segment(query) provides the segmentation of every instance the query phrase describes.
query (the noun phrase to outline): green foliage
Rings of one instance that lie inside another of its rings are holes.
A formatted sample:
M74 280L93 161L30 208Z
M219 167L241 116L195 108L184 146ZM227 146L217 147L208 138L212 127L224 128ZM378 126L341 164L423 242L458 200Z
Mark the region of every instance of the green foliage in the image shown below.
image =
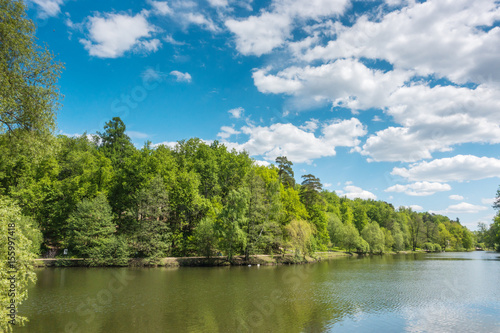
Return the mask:
M58 106L60 96L55 84L60 74L62 67L60 63L54 62L54 55L46 48L42 48L36 45L35 26L32 21L27 18L25 2L17 0L0 0L0 34L1 38L0 47L0 133L6 131L15 135L16 129L30 133L31 138L35 135L47 135L55 129L55 110Z
M287 233L290 245L298 257L304 257L312 252L313 238L313 228L307 221L301 220L293 220L286 228Z
M135 204L129 211L130 218L134 220L129 224L133 225L133 229L131 233L132 250L135 250L137 256L147 258L151 261L155 261L159 258L167 256L170 250L172 234L168 224L168 219L170 210L168 196L163 180L160 176L156 176L136 195Z
M98 265L112 263L116 260L120 262L127 257L126 245L123 239L118 239L115 234L117 229L113 221L113 214L105 196L101 194L93 199L85 199L78 204L74 212L71 213L68 219L68 225L71 232L69 236L68 244L69 248L75 255L91 259L91 264Z
M32 262L38 252L40 244L40 233L32 223L32 220L22 215L20 208L16 205L12 199L0 195L0 301L2 305L0 309L0 330L10 332L13 326L8 322L14 318L9 317L9 310L7 307L13 299L17 307L27 297L28 282L36 282L36 276L33 271ZM9 290L12 282L8 279L15 275L15 295L9 295ZM25 322L25 318L21 316L17 315L15 323L21 324ZM10 259L16 259L12 267L9 261Z
M373 253L383 253L384 251L385 242L384 233L376 222L372 222L365 227L361 233L362 238L369 244L370 251Z
M286 156L278 156L275 161L279 168L278 175L281 182L285 187L292 187L292 189L295 185L294 173L292 169L293 162L292 164L292 162L288 160Z
M233 190L229 193L227 205L224 208L221 213L221 220L218 228L222 235L222 247L228 255L228 260L231 261L235 252L241 252L241 249L246 246L246 239L244 231L245 226L248 222L247 214L249 193L247 189L242 189L238 190Z
M196 229L194 235L197 251L201 255L205 256L206 258L210 258L215 254L217 246L218 240L216 232L216 226L213 219L209 218L205 218L201 220Z

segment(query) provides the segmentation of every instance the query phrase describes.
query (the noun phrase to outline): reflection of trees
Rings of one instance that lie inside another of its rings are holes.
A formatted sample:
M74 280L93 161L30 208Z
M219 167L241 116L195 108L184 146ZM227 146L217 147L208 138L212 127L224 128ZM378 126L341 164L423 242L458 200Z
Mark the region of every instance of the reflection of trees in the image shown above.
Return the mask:
M357 311L359 304L343 296L339 288L343 285L334 283L337 269L345 270L352 266L351 260L342 259L313 265L246 267L155 269L126 269L134 278L121 292L115 293L109 303L98 307L94 314L78 312L77 308L81 303L93 298L108 284L115 269L65 269L63 284L61 269L39 271L40 288L35 292L29 307L31 322L27 327L28 331L44 331L50 330L64 332L68 323L75 322L80 332L150 332L154 331L191 332L209 332L264 331L281 332L324 331L332 324ZM45 305L38 303L48 301Z

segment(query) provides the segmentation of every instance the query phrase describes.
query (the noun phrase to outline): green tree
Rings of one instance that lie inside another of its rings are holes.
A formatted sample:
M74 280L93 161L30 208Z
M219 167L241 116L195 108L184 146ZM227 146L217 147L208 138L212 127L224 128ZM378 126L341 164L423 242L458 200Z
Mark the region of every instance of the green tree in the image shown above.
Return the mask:
M68 219L68 224L71 231L69 238L70 249L76 254L89 259L90 265L115 264L124 264L128 256L126 244L123 239L115 237L116 227L113 221L113 214L105 196L101 194L93 199L85 199L77 205L75 211L71 213Z
M118 117L113 117L111 121L106 122L104 128L104 132L99 132L96 134L100 137L101 143L101 149L108 158L110 158L114 166L117 166L123 164L125 159L131 155L135 149L129 137L125 133L126 127L123 121Z
M55 129L55 113L60 97L56 84L63 65L54 61L54 56L46 47L42 48L36 45L35 26L26 14L26 6L24 1L14 0L0 0L0 34L1 38L0 47L0 132L7 131L13 133L16 129L25 130L30 133L47 134Z
M154 262L160 258L168 255L171 244L171 232L168 224L168 220L170 209L168 195L162 177L157 174L149 183L146 187L139 191L136 197L136 205L129 212L130 216L134 219L134 229L131 237L133 246L132 247L137 251L139 256L145 257Z
M215 254L216 249L218 241L216 231L215 224L213 219L209 217L202 219L196 228L194 234L194 236L197 248L197 252L201 255L205 256L208 259Z
M383 253L384 249L385 243L384 233L376 222L372 222L365 227L361 233L362 238L369 244L370 250L373 253Z
M312 252L312 248L313 230L312 226L306 221L302 220L294 220L286 227L287 235L288 233L289 242L297 257L304 257Z
M278 156L275 161L277 164L279 170L278 172L279 178L282 183L285 187L294 187L295 185L294 173L292 168L293 164L292 162L288 160L286 156Z
M338 216L334 213L327 213L328 219L328 229L330 240L333 246L336 247L341 246L342 242L345 237L345 230L344 225Z
M320 179L311 174L301 176L304 179L301 185L300 192L301 201L302 201L308 210L311 207L316 204L323 203L321 198L320 193L322 189L322 185Z
M39 231L33 224L32 220L22 215L21 210L12 199L0 195L0 301L2 305L0 309L0 331L11 332L14 325L23 324L27 318L18 315L13 319L10 315L10 308L11 300L14 300L14 307L20 304L27 298L28 286L28 282L36 282L36 276L33 270L33 266L32 262L36 255L40 247L41 235ZM15 284L15 295L10 295L11 282ZM9 279L14 275L15 279Z
M249 195L248 190L243 188L239 190L233 190L229 193L226 206L224 208L221 213L221 222L219 228L222 233L222 245L228 256L228 261L232 261L233 255L241 249L246 247L246 239L244 231L245 226L248 222L248 199Z

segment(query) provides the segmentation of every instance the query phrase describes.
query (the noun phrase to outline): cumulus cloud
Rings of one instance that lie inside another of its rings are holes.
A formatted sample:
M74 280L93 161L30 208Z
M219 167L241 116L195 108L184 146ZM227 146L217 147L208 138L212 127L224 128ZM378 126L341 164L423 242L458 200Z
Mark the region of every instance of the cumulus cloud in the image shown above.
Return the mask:
M62 4L63 6L64 0L30 0L38 6L40 10L38 14L39 18L45 18L57 16L61 11L60 8Z
M221 132L220 132L216 135L221 138L226 139L233 135L240 134L241 132L234 129L234 127L224 126L221 127Z
M188 72L184 73L183 73L179 71L175 70L170 72L170 75L174 76L177 82L185 82L190 83L192 79L191 75Z
M453 157L438 159L428 162L423 162L412 165L408 168L394 168L391 174L403 177L410 181L420 181L439 182L460 181L477 180L495 177L500 177L500 160L495 158L483 157L479 157L471 155L458 155Z
M259 16L251 16L242 20L230 19L225 21L226 27L235 35L236 41L236 47L241 54L248 55L255 55L260 56L270 52L274 49L283 45L286 40L290 38L294 22L298 20L316 19L322 17L342 14L350 1L346 0L312 0L305 2L301 0L274 0L270 6L270 10L261 12Z
M127 130L126 133L131 139L145 139L151 136L148 134L136 131L131 131Z
M164 15L168 15L173 14L173 10L171 9L166 1L155 1L149 0L148 3L153 7L155 14Z
M236 118L237 119L241 118L244 112L244 108L242 107L238 107L230 110L227 112L230 114L232 118Z
M481 201L483 204L492 205L495 203L496 199L494 198L485 198L481 199Z
M500 71L500 27L494 26L500 18L500 6L493 0L466 1L391 1L390 5L399 5L387 11L381 7L357 17L351 26L328 18L343 12L346 3L333 2L321 12L317 6L321 1L310 3L283 0L273 1L269 9L243 20L226 20L226 27L236 35L236 47L243 54L262 55L286 44L293 58L285 62L285 67L268 67L255 69L252 75L258 91L268 94L282 94L290 96L290 105L298 110L329 103L334 107L345 107L357 112L362 110L381 109L397 124L374 133L358 151L371 161L414 162L432 158L434 153L451 151L456 145L466 143L500 144L500 87L499 83ZM297 41L292 38L292 28L298 26L307 34ZM444 78L443 84L431 85L427 81Z
M440 214L444 215L449 214L474 214L488 209L487 207L483 206L470 204L470 203L463 202L455 205L450 205L449 207L444 210L438 211L429 211L432 213Z
M339 196L344 197L346 197L352 200L358 198L366 200L370 199L374 200L378 199L376 195L359 187L352 185L348 185L343 188L343 190L337 190L336 192Z
M460 195L451 195L450 194L449 199L453 200L460 201L464 199L464 197Z
M254 164L258 166L262 166L267 167L271 165L271 163L267 161L259 160L254 160Z
M495 0L484 0L470 1L466 0L448 1L409 2L409 5L372 20L367 14L359 17L354 25L349 27L338 24L335 31L337 37L324 45L318 45L305 51L301 58L308 61L321 60L326 61L339 58L358 57L388 60L395 68L416 70L419 75L426 76L433 73L459 83L486 81L489 76L499 77L500 73L499 61L497 56L500 50L500 29L492 26L500 17L500 8ZM492 27L492 29L482 29L482 27Z
M134 16L123 14L107 13L109 14L97 14L96 16L90 17L85 25L88 31L87 38L80 39L80 41L88 51L90 55L102 58L116 58L121 56L126 52L131 50L138 51L156 51L160 45L159 39L150 39L152 35L157 29L147 21L146 17L141 13Z
M411 196L427 196L432 195L438 192L447 191L451 190L451 185L434 182L424 182L417 182L412 184L402 185L398 184L390 187L385 190L385 192L391 192L404 193Z
M274 74L270 73L269 68L255 70L253 74L254 83L258 90L264 93L287 94L303 100L315 102L328 102L335 106L342 106L357 110L380 106L384 104L384 97L403 85L411 76L409 72L394 71L386 72L369 68L357 60L351 59L339 59L334 62L317 66L307 66L303 67L293 66L285 69Z
M276 157L285 155L290 160L297 163L305 162L310 163L314 159L326 156L335 156L335 147L354 147L360 144L359 137L366 135L366 129L357 118L352 118L348 120L338 120L325 123L321 125L320 134L316 135L309 131L301 128L290 123L279 123L268 126L244 126L239 131L248 136L248 140L243 143L226 143L232 148L239 150L246 150L253 156L258 155L269 161L274 161Z
M419 205L408 205L410 206L406 206L414 211L423 211L423 207Z

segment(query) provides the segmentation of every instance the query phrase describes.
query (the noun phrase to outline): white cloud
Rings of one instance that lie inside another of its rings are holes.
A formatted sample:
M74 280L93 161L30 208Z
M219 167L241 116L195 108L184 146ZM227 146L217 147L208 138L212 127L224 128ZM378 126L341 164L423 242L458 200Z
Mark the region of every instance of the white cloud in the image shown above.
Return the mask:
M148 40L156 30L154 26L150 25L143 14L138 14L134 16L130 16L125 14L117 14L111 13L89 17L86 26L88 30L88 39L80 39L80 41L89 52L90 55L102 58L116 58L121 56L126 52L131 50L138 51L156 51L159 47L160 43L158 39Z
M496 199L497 198L485 198L481 199L481 201L483 204L492 205L495 203Z
M271 165L271 163L267 161L259 160L254 160L254 164L258 166L262 166L267 167Z
M253 74L254 84L262 93L286 94L308 102L307 104L321 102L330 102L334 106L344 106L355 110L376 107L384 104L384 97L403 85L411 76L409 72L393 71L385 73L380 70L371 69L355 59L339 59L334 62L318 66L311 66L299 67L295 66L289 67L275 74L270 74L268 69L256 69Z
M447 191L451 190L451 185L434 182L416 182L416 183L404 185L397 184L386 189L385 192L391 192L404 193L408 195L415 196L427 196L432 195L438 192Z
M238 119L241 118L244 112L244 108L242 107L236 107L238 108L234 108L228 111L229 114L230 112L231 117L234 118Z
M444 215L449 214L474 214L489 209L486 207L477 205L469 204L471 203L462 202L462 203L450 206L444 210L438 211L430 211L431 213L442 214Z
M208 0L209 4L214 7L226 7L230 4L228 4L228 0Z
M460 201L464 199L464 197L460 195L451 195L450 194L449 199L453 200Z
M415 164L408 168L394 168L391 174L400 176L410 181L433 181L438 182L461 181L476 180L494 177L500 177L500 159L485 157L479 157L471 155L458 155L450 158L437 159L430 162L423 162Z
M238 150L247 150L252 156L257 155L263 156L266 160L273 161L279 156L287 156L289 160L299 163L310 163L313 159L325 156L334 156L336 153L335 148L340 146L347 147L356 147L360 142L358 137L366 135L366 130L358 119L354 118L348 120L336 121L324 123L321 127L321 134L317 136L290 123L286 124L278 123L268 127L264 126L244 126L239 130L244 134L249 136L248 141L242 144L232 143L227 143Z
M127 135L132 139L144 139L149 137L149 135L148 134L136 131L126 131L126 135Z
M170 75L174 76L178 82L185 82L190 83L192 79L191 75L188 73L187 72L185 73L180 72L180 71L175 70L170 72Z
M230 136L240 134L241 132L234 129L234 127L224 126L221 127L221 132L218 133L217 136L222 138L225 139L229 138Z
M153 7L156 14L163 15L169 15L173 14L173 10L171 9L166 1L155 1L149 0L148 3Z
M414 211L423 211L423 207L419 205L408 205L410 206L406 206Z
M175 149L177 147L178 143L178 142L169 141L166 141L155 144L152 144L152 147L155 148L160 147L158 146L163 146L167 147L171 149Z
M39 6L41 11L37 14L40 18L44 18L57 16L61 11L60 8L62 4L63 6L64 0L31 0L31 1Z
M333 186L333 184L329 183L324 183L323 186L325 188L329 188Z
M192 24L198 25L204 28L213 32L215 32L219 30L212 20L199 13L196 13L188 12L186 13L180 14L180 18L181 17L183 22L187 25Z
M373 108L382 109L398 125L376 132L359 151L371 161L393 161L414 162L432 158L434 152L452 151L455 145L466 143L500 144L500 86L499 82L500 72L500 27L493 26L500 18L500 5L493 0L425 1L391 1L390 5L404 6L384 13L381 7L357 18L352 26L345 26L339 21L323 19L342 12L343 5L340 1L320 13L315 3L282 0L273 2L268 10L240 21L228 20L225 25L236 35L236 47L243 54L262 55L286 44L294 58L286 60L286 68L272 67L255 69L253 74L254 84L262 93L291 95L290 106L299 109L311 108L325 103L349 108L354 112ZM476 87L462 87L454 85L429 85L426 80L445 78L456 84L475 83ZM303 39L291 42L292 29L299 27L307 34ZM372 64L373 60L383 61L386 65L384 70ZM307 17L316 22L307 22Z
M236 47L240 53L247 55L260 55L268 53L274 49L283 45L286 40L291 37L294 22L298 20L316 19L324 17L337 15L343 13L348 3L348 0L312 0L305 2L302 0L274 0L270 7L270 11L262 11L259 16L253 16L240 20L230 19L226 20L225 25L236 36Z
M362 57L373 59L384 59L393 64L395 68L416 70L419 75L435 74L446 77L453 81L461 83L479 80L483 83L490 75L500 77L500 68L497 55L500 51L500 28L482 29L480 27L491 27L500 17L500 9L495 0L462 0L450 1L430 0L425 2L412 1L409 5L399 10L389 12L375 21L366 15L359 17L353 26L347 27L340 24L336 26L336 37L325 46L319 45L306 51L302 56L303 60L311 61L320 59L326 61L339 58Z
M299 126L299 128L307 132L315 132L319 126L319 120L315 119L311 119L311 120L305 122L304 125Z
M378 199L376 195L359 187L352 185L346 185L343 190L337 190L336 192L339 196L344 197L344 196L352 200L358 198L366 200L370 199L374 200Z
M393 117L396 122L400 123L404 127L390 127L380 131L370 137L363 147L362 154L370 156L370 159L377 161L396 161L413 162L423 159L431 158L434 151L451 151L453 145L465 143L488 143L493 144L500 143L500 108L499 89L494 87L480 86L475 89L462 88L449 86L444 87L438 86L431 88L425 85L414 85L407 87L402 87L393 92L381 106L386 105L386 112Z

